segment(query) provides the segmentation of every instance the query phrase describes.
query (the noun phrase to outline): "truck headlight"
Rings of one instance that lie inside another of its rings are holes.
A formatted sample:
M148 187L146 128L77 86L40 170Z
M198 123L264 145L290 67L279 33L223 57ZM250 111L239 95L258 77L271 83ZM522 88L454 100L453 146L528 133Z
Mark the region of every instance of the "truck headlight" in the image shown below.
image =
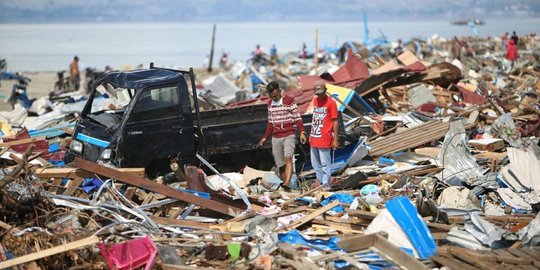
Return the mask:
M79 141L75 140L72 140L70 145L70 149L75 152L79 154L82 154L83 150L83 143Z
M105 149L101 154L101 159L107 160L111 158L112 150L110 149Z

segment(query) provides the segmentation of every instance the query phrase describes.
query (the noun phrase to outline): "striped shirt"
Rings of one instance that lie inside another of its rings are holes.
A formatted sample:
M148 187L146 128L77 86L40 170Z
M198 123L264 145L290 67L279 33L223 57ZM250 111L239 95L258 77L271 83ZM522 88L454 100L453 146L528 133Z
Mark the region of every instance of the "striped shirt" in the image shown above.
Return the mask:
M304 131L303 123L299 113L298 108L296 104L292 98L285 96L278 102L273 102L271 99L268 103L268 123L264 138L267 139L272 135L275 138L282 138L291 135L295 134L294 126L295 124L300 132Z

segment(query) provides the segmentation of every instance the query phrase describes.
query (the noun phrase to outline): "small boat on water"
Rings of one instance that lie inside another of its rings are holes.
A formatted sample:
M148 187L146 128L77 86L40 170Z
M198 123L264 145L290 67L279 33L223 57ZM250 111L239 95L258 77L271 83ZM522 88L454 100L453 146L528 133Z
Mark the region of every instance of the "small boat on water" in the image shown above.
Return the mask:
M451 22L452 24L457 25L467 25L471 22L475 25L484 25L485 23L484 21L479 19L470 20L464 19L466 20L456 20Z

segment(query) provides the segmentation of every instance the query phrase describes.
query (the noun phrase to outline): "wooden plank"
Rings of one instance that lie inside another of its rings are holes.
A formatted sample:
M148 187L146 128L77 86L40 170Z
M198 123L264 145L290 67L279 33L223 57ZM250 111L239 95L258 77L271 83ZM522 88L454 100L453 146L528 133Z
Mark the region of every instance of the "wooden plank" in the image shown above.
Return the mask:
M367 220L373 220L378 214L367 211L354 209L347 209L347 213L351 216L359 217L359 218Z
M76 158L74 164L76 167L115 179L131 185L161 194L182 201L190 203L231 216L235 216L244 211L243 210L217 201L210 200L185 192L175 189L165 185L154 182L145 178L138 177L124 173L118 170L100 165L78 158Z
M6 268L19 265L24 263L31 262L43 258L75 249L95 244L99 242L99 238L94 235L89 237L79 240L51 248L19 257L13 259L0 262L0 269Z
M458 258L480 269L487 270L495 269L493 265L481 260L476 256L471 255L469 252L464 249L449 248L449 250L450 254L457 258Z
M0 222L0 227L6 230L13 230L13 232L19 232L20 230L16 227L10 225L1 221Z
M438 230L446 232L448 232L455 226L444 224L437 223L427 222L428 227L432 229Z
M383 237L378 234L375 234L375 248L380 251L384 253L384 257L389 258L390 260L407 269L421 269L419 270L425 269L427 270L428 268L414 257L405 252L399 247L393 244Z
M540 267L540 258L538 257L531 256L531 255L519 249L516 249L510 248L506 251L513 255L517 257L521 260L530 262L530 264L534 264L535 266Z
M501 138L501 140L471 140L467 142L469 146L481 151L488 151L492 152L501 149L503 149L505 146L504 142Z
M378 254L407 269L428 269L425 265L420 262L410 255L405 252L399 247L393 244L379 234L370 234L361 236L348 238L339 242L338 245L348 252L353 252L370 248L376 248Z
M537 262L540 262L540 254L537 250L535 253L535 250L530 248L522 248L518 250L528 255L529 257L534 259L536 263Z
M362 224L367 221L364 221L366 220L356 218L352 218L346 219L338 217L327 216L323 219L330 221L338 223L348 224L352 224L357 225Z
M421 61L413 54L413 53L406 49L405 50L405 51L398 56L397 57L398 59L403 65L408 66L416 63Z
M285 228L287 229L291 229L296 228L310 221L319 216L323 215L323 214L336 206L337 206L341 203L337 200L331 202L325 206L322 207L317 209L309 214L305 216L301 219L293 223L286 226Z
M0 143L0 147L12 146L24 144L31 143L39 141L46 140L46 137L37 137L33 138L29 138L13 141L8 142Z
M435 255L431 257L431 260L442 266L446 266L451 268L453 270L476 270L476 268L468 264L467 264L455 259L446 257L441 255Z
M133 195L134 195L137 188L135 187L128 187L127 186L126 191L124 195L127 199L132 200Z
M72 196L73 194L79 187L83 182L83 179L77 178L78 179L69 180L67 184L66 185L66 189L63 194L64 195L68 196Z
M0 152L0 156L7 152L10 148L10 146L7 146L3 148Z
M298 213L302 212L306 212L308 211L308 207L306 206L301 206L293 209L283 210L278 213L266 216L269 218L276 218L289 215Z
M299 194L295 196L294 196L288 200L284 202L281 206L282 209L294 202L297 198L299 198L312 195L314 193L322 189L323 186L321 184L321 186L314 188L304 193Z
M277 244L277 245L280 250L285 254L294 259L295 260L289 260L285 258L281 258L279 259L284 260L292 266L300 270L317 270L321 269L314 261L295 249L293 245L286 243L281 242Z
M50 193L57 194L57 192L61 185L63 180L62 178L55 178L52 183L50 188L48 190Z
M490 222L502 222L523 223L528 223L532 221L535 217L534 215L516 215L494 216L483 216L481 217ZM463 216L451 216L453 217L449 217L450 224L451 223L463 224L464 220Z
M84 178L88 178L95 177L95 173L75 168L37 168L35 171L35 175L41 178L77 178L75 177ZM129 174L139 177L145 177L145 168L117 168L118 171Z
M350 224L337 223L321 220L315 219L311 222L316 223L311 226L314 228L320 228L328 230L333 230L341 232L345 234L364 234L363 229L364 227L356 225Z
M150 216L150 218L156 222L156 223L164 225L175 225L188 227L193 228L201 228L208 229L210 226L210 224L199 222L188 220L182 220L167 218L154 216Z
M384 65L386 62L377 54L373 54L373 56L376 62L380 65Z

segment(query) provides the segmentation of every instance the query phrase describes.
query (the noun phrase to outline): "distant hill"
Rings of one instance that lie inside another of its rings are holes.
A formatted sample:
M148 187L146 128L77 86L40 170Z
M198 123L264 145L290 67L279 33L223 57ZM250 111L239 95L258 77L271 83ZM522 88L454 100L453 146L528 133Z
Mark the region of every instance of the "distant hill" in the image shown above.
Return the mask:
M0 23L110 22L172 22L195 21L322 21L362 21L362 11L365 10L371 20L401 20L405 19L418 20L438 19L449 20L474 18L489 19L500 17L540 17L540 1L536 0L384 0L343 0L337 1L315 0L196 0L31 0L0 0Z

